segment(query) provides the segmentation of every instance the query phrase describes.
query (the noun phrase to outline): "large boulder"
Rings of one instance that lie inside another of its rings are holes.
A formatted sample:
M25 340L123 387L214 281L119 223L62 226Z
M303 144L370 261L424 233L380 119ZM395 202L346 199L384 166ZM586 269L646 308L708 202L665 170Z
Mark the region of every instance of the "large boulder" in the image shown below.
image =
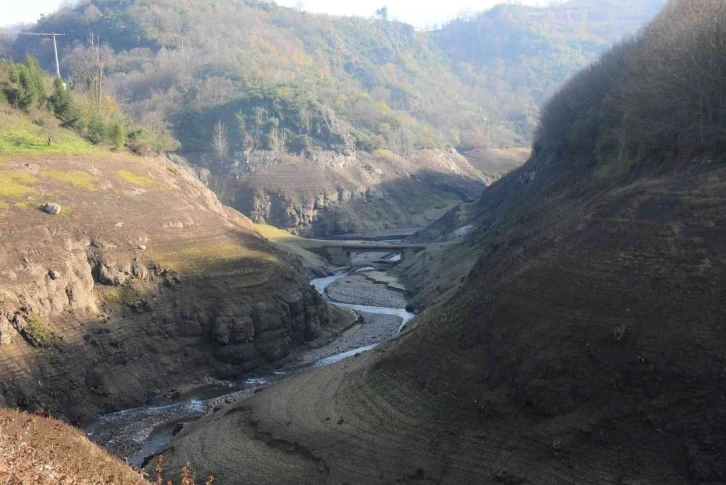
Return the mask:
M62 208L59 204L55 203L45 203L40 206L41 210L46 213L52 215L58 215L62 212Z

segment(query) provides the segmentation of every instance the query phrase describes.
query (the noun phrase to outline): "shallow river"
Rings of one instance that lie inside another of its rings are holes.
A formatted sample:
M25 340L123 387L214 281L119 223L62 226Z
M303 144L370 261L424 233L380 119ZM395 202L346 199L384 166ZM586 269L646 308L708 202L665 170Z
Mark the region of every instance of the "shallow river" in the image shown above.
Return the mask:
M413 318L413 314L403 309L340 303L330 300L324 289L349 273L342 272L332 276L314 279L310 282L328 302L360 312L369 314L394 316L400 319L400 323L376 334L372 343L362 346L353 346L356 340L342 338L326 347L310 352L309 358L303 353L277 369L258 373L238 382L222 382L201 386L173 402L155 406L146 406L122 411L101 416L96 422L86 428L87 435L94 441L117 455L128 457L130 464L139 468L146 458L162 451L169 443L178 429L186 423L196 420L229 402L252 395L256 389L299 372L335 363L375 347L401 330L405 324ZM389 318L392 324L396 322Z

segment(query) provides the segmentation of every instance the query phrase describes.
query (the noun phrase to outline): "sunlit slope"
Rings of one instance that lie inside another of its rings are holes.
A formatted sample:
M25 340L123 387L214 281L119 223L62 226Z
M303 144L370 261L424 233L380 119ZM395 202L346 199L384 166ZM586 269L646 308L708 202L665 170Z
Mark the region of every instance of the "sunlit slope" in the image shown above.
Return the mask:
M480 254L460 290L442 305L425 310L395 341L334 366L297 376L196 424L173 441L172 461L178 464L189 457L219 466L223 474L261 483L310 483L375 483L662 484L717 483L724 480L724 373L726 258L723 235L726 224L726 168L721 133L719 82L724 66L718 41L726 15L722 1L676 1L638 40L615 51L576 78L550 104L529 162L490 187L466 218L476 226L459 245ZM658 68L659 78L648 77L642 67ZM696 76L703 84L682 84ZM621 140L620 150L613 150L612 140Z
M222 205L212 192L183 169L162 158L144 158L91 147L78 138L79 154L38 153L32 147L0 154L0 405L45 410L73 421L83 421L96 411L131 407L200 378L229 378L286 355L291 348L315 337L328 320L326 306L306 282L306 273L294 257L276 249L255 230L249 219ZM61 212L54 216L40 209L46 204L58 204ZM14 114L15 126L24 129L22 116Z
M7 484L31 483L40 485L62 483L70 483L86 485L101 483L112 483L116 485L138 485L149 484L140 473L133 470L120 460L111 456L89 441L82 432L56 420L7 410L0 410L0 483Z

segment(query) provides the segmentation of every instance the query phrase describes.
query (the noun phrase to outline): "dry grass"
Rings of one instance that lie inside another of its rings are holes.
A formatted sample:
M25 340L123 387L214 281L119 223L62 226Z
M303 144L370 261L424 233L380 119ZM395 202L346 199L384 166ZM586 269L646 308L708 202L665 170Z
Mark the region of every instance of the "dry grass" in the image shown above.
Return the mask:
M156 460L154 485L174 485L172 481L164 481L164 471L163 467L164 459L164 455L159 455ZM196 485L196 475L191 470L189 462L186 462L183 466L181 472L179 485ZM205 485L212 485L215 481L214 476L209 476L205 482Z
M174 249L165 251L160 261L163 266L171 270L189 275L199 275L208 274L213 271L221 271L225 273L242 273L250 270L250 277L254 280L267 278L265 270L268 266L278 262L276 258L269 253L256 250L230 240L209 243L201 241L193 244L181 246Z
M20 197L34 192L36 190L31 185L37 182L37 179L31 174L23 172L0 172L0 197Z
M325 269L328 265L326 261L316 254L306 249L316 244L311 240L293 235L288 232L273 226L264 224L254 224L254 228L265 238L286 252L300 257L304 265L309 268L316 268Z
M27 201L18 201L20 202L15 202L13 205L14 208L19 209L29 209L27 208L38 206L37 202Z
M53 334L51 329L42 317L34 314L29 315L27 320L28 322L26 326L23 330L23 333L32 341L35 346L42 347L46 347L51 345L53 341Z
M0 409L0 485L152 485L141 472L136 471L117 458L112 456L96 445L90 442L81 431L57 420L13 410ZM197 485L197 481L188 463L183 468L177 485ZM163 455L157 461L154 485L176 485L171 480L164 480ZM213 485L214 477L208 477L204 484Z
M270 225L264 224L254 224L254 228L265 238L271 241L277 242L280 241L300 241L303 239L290 233L286 231Z
M102 484L127 485L150 485L147 481L137 472L86 439L82 432L56 420L10 410L0 410L0 485L24 485L28 484L97 485Z

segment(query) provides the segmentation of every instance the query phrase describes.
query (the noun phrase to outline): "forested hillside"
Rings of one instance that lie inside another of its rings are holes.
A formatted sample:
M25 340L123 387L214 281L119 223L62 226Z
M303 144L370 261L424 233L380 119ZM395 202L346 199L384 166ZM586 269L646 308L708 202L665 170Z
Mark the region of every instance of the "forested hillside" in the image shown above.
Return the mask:
M565 2L556 2L548 8L535 8L515 4L501 5L475 15L467 13L432 34L438 46L453 60L455 73L471 90L472 96L493 118L510 121L518 132L528 137L536 125L538 109L573 73L584 67L616 42L634 33L663 7L665 0L573 0Z
M165 140L168 132L179 141L179 154L200 168L200 176L227 203L260 222L268 222L300 234L323 234L423 226L460 202L476 199L484 187L524 161L520 150L504 156L512 162L503 168L489 149L529 146L543 97L618 37L634 31L652 15L660 0L653 0L629 6L619 0L588 6L580 0L548 8L503 5L472 19L455 21L435 32L424 32L381 15L371 18L316 15L256 0L82 0L41 19L33 29L38 32L60 32L62 74L76 92L101 98L109 92L132 119ZM20 36L13 45L13 56L19 60L31 52L46 69L54 69L51 39Z
M177 117L224 106L254 88L265 95L272 109L257 112L260 126L244 126L249 131L260 130L303 135L305 128L273 107L280 97L304 97L323 104L348 122L358 148L371 149L387 146L402 154L417 148L430 148L459 143L462 136L476 136L504 144L519 144L523 140L499 125L484 127L478 112L465 96L465 91L449 67L448 61L426 35L401 22L312 15L266 2L248 1L145 1L95 0L41 19L36 30L67 32L63 59L66 74L82 89L98 66L96 53L86 45L88 34L95 33L101 40L100 62L108 76L106 87L124 100L131 115L153 127L170 121L177 129L178 138L184 142L187 134L176 123ZM52 53L35 39L16 41L16 56L28 49L50 65ZM301 110L300 117L315 117L316 113ZM193 144L182 147L187 151L201 148ZM241 126L227 126L237 132ZM206 128L211 140L212 126ZM235 138L241 149L243 140Z
M718 0L704 0L699 2L680 1L669 4L661 15L636 39L622 43L594 64L576 76L546 104L542 114L542 122L535 138L535 153L566 153L574 159L597 165L603 170L613 170L613 160L620 161L615 167L626 171L655 160L672 160L705 150L723 149L726 138L726 88L723 81L726 76L726 65L722 61L726 55L726 21Z
M306 135L307 123L288 118L274 106L279 99L304 98L334 111L349 127L357 148L369 150L386 146L402 155L416 148L437 148L443 146L500 146L526 144L539 105L552 90L621 36L632 33L658 11L664 0L645 0L633 6L620 0L597 2L575 0L546 9L504 4L470 19L464 17L433 33L418 32L408 25L383 19L344 18L310 14L264 1L159 1L87 0L41 19L34 30L62 32L64 75L75 82L78 89L84 89L101 68L106 89L122 98L130 115L159 131L165 123L173 123L186 151L208 147L208 140L187 142L186 126L177 119L229 104L253 89L271 105L263 112L257 104L246 113L248 123L255 110L258 124L231 126L234 148L244 148L245 137L235 135L260 130L290 138ZM49 67L53 61L48 39L20 38L15 45L15 57L31 52ZM298 104L295 116L321 119L316 112ZM90 33L101 43L100 52L88 45ZM207 138L212 139L212 126L205 126Z

